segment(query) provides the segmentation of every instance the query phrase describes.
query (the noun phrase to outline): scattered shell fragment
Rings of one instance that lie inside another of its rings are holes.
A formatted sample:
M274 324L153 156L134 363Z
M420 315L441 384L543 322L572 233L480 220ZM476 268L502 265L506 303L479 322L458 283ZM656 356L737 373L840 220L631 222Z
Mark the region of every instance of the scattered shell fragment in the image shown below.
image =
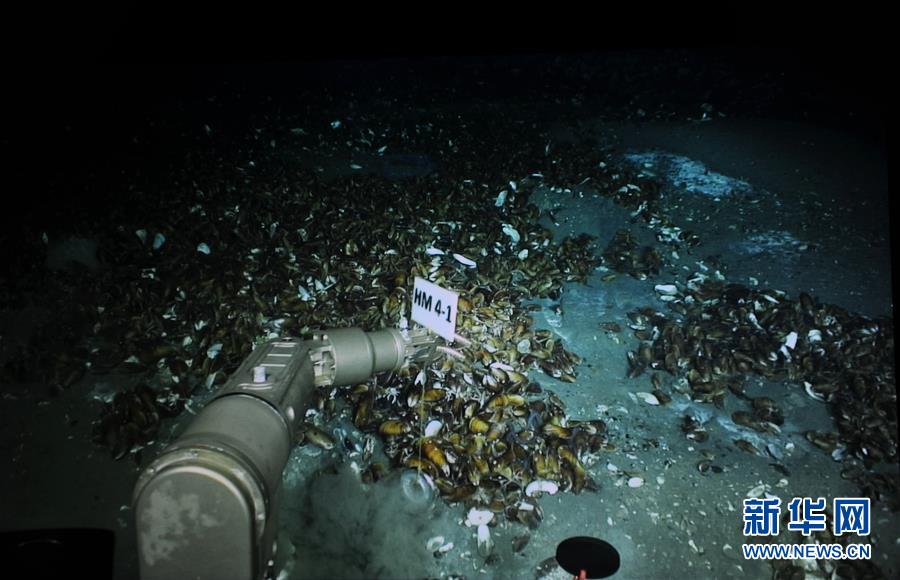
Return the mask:
M489 523L493 519L494 515L490 510L482 510L474 507L469 510L464 524L469 527L484 525Z
M457 253L453 253L453 257L459 262L464 265L468 267L473 268L477 266L476 262L462 255Z
M627 483L628 487L633 488L638 488L644 485L644 479L640 477L635 476L628 479Z
M493 550L493 540L492 540L489 528L486 524L480 524L477 529L477 541L478 551L481 556L485 558L489 557Z
M696 545L693 539L690 539L688 542L689 546L692 548L695 553L702 554L703 550Z
M808 396L813 399L820 402L826 402L826 398L822 395L814 390L812 384L808 382L804 382L804 389Z
M210 247L205 243L200 243L197 247L197 251L204 254L208 255L212 252L211 251Z
M746 497L751 498L753 499L758 498L764 495L768 488L767 484L761 483L748 490Z
M660 401L654 394L646 392L637 392L635 394L637 398L641 399L644 403L655 406L660 405Z
M437 553L444 554L450 551L454 547L454 543L452 542L448 542L441 546L437 549Z
M515 228L508 224L503 224L502 229L503 233L509 237L514 244L518 244L520 240L520 234Z
M784 341L784 345L788 348L793 350L796 347L798 336L796 332L792 331L785 337Z
M429 539L426 543L426 549L430 552L436 551L440 548L445 544L445 538L442 536L436 536Z
M438 420L431 420L426 426L424 432L425 437L433 437L437 435L440 431L443 426L442 422Z
M526 486L525 494L529 497L535 497L541 493L547 493L550 495L554 495L558 490L558 486L555 482L547 480L534 480Z
M662 284L654 286L654 290L658 293L664 295L673 296L677 294L678 290L676 286L671 284Z

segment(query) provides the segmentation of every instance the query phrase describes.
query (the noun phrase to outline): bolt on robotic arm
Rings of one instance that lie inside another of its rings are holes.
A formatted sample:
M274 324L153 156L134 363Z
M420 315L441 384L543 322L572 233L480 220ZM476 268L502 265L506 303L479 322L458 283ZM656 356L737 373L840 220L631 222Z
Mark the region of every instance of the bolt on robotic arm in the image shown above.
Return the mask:
M145 580L179 578L204 579L260 579L273 564L282 474L307 409L317 386L357 384L381 372L398 370L411 363L426 364L442 353L461 357L459 352L438 343L439 339L422 328L368 332L355 328L326 330L305 341L285 337L262 344L249 355L210 403L201 411L177 441L165 449L140 475L133 494L141 578Z

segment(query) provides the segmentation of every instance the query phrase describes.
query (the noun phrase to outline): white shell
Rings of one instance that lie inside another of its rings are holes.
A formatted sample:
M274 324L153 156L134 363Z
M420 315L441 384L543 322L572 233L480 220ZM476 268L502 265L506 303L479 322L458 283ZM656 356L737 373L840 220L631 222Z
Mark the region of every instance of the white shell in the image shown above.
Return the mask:
M805 391L808 395L808 396L817 401L822 402L827 402L826 398L817 392L812 389L812 384L808 382L804 381L804 387Z
M207 354L206 352L208 358L213 359L217 357L221 350L223 345L222 343L215 343L207 349Z
M152 246L154 250L158 250L165 242L166 240L165 236L161 233L157 233L154 238L153 244Z
M429 552L433 552L437 550L443 546L445 542L445 538L442 536L436 536L429 539L426 543L426 548Z
M520 241L520 235L517 230L508 224L503 224L502 231L503 229L503 233L510 237L513 243L516 244Z
M660 405L660 402L656 396L651 393L645 392L637 392L636 395L637 397L647 404L652 405Z
M752 498L758 498L762 496L766 491L767 486L764 484L760 484L750 489L747 493L745 497Z
M822 335L820 330L816 329L812 329L808 331L807 340L810 342L818 342L822 340Z
M530 340L526 338L519 341L516 346L517 350L520 354L529 354L531 349L530 348Z
M547 480L535 480L527 485L525 492L528 497L535 497L536 494L541 493L547 493L553 496L558 490L558 486L555 482Z
M627 483L629 487L633 488L637 488L643 486L644 482L643 478L639 477L633 477L629 479Z
M476 508L471 508L468 513L465 522L467 527L486 525L493 519L494 513L488 510L480 510Z
M666 285L656 285L653 289L657 292L664 295L674 295L678 293L677 286L670 284Z
M489 557L493 549L493 543L488 526L485 524L478 525L477 534L478 553L483 557Z
M453 256L457 261L468 267L475 267L477 263L470 259L460 254L454 253Z
M442 422L438 420L431 420L426 426L423 434L427 437L432 437L437 435L443 426Z
M212 252L209 246L205 243L200 243L197 247L197 251L202 253L208 255Z
M135 233L142 243L146 243L146 239L147 233L145 229L139 229L135 231Z
M433 247L429 247L425 249L426 254L431 256L440 255L444 255L445 253L441 250L437 248Z
M796 345L798 337L796 332L792 331L785 337L784 342L785 346L790 349L794 349Z
M497 207L501 207L504 205L508 193L507 190L502 190L498 195L495 202L495 206Z
M524 260L528 257L529 253L529 249L522 249L517 255L517 256L520 260Z

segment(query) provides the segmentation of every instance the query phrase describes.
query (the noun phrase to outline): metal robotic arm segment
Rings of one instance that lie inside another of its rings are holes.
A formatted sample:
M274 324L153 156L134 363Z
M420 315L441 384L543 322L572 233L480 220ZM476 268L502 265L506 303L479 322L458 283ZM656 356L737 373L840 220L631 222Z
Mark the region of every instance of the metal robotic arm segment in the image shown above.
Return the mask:
M408 330L387 329L371 332L352 328L327 330L305 341L282 337L255 348L210 403L197 416L177 441L165 449L140 475L133 494L141 577L146 580L159 578L224 579L256 579L264 577L274 555L282 474L306 411L318 386L356 384L382 372L397 370L411 363L425 364L450 348L437 346L437 338L421 327Z

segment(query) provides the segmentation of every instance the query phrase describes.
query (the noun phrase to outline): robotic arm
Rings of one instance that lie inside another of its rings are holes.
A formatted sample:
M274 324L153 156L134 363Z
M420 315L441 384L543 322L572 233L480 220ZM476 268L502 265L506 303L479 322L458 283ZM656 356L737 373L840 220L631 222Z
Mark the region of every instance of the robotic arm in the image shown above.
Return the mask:
M282 473L307 409L317 386L356 384L384 371L398 370L411 362L426 363L434 358L439 350L455 354L453 350L436 345L436 338L421 327L410 330L388 329L372 332L353 328L327 330L307 341L283 337L257 347L175 443L166 448L140 475L133 494L141 578L146 579L261 579L274 561Z

